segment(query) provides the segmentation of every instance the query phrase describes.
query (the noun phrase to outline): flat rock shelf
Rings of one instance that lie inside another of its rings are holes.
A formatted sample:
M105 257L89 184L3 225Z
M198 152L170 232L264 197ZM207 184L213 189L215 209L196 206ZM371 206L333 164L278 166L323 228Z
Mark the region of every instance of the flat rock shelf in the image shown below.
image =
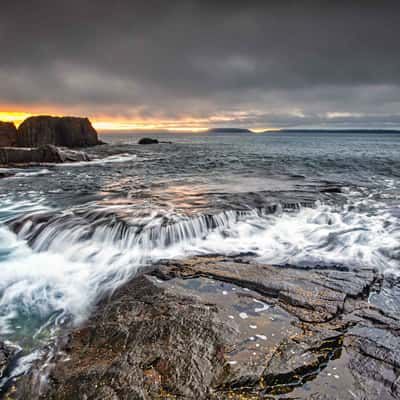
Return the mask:
M82 326L65 334L58 342L56 351L49 352L30 372L16 380L6 395L11 399L272 399L397 399L400 395L400 321L397 314L381 301L382 289L387 297L400 289L397 278L383 276L373 269L349 269L341 267L308 268L262 265L249 255L234 257L199 257L177 261L168 261L144 270L109 297L101 301L88 321Z

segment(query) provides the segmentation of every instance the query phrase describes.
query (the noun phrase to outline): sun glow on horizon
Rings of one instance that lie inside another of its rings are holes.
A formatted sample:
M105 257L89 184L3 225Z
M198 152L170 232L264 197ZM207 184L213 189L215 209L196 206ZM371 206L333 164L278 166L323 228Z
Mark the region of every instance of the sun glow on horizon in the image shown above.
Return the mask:
M173 123L153 122L133 122L103 121L93 120L92 124L94 128L100 131L121 131L144 130L158 130L177 131L198 132L205 131L209 129L208 127L190 126L180 125L178 121Z
M0 111L0 121L7 122L13 122L17 127L27 118L31 116L32 116L32 114L24 112L18 112Z
M99 131L112 131L119 132L155 130L159 130L171 132L194 133L198 133L205 132L211 128L221 126L222 123L234 123L236 117L222 114L220 115L213 115L206 117L197 117L184 116L176 118L148 118L144 119L138 118L131 119L99 115L88 116L94 128ZM79 113L61 113L57 110L50 111L46 109L42 112L8 111L0 111L0 121L9 122L13 122L17 127L27 118L39 115L72 115L79 116ZM260 133L268 131L278 131L280 128L250 128L251 132L256 133Z
M269 127L271 128L250 128L251 132L256 133L272 132L279 131L282 129L280 128L273 128Z
M168 120L126 120L110 119L99 117L89 117L95 129L102 131L106 130L111 131L147 130L160 130L188 132L198 132L205 131L210 128L204 125L204 119L196 120L197 119ZM39 113L34 112L14 111L0 111L0 121L14 123L17 127L27 118L38 115L63 115L58 112L47 112L47 111ZM199 122L203 122L203 124L199 124Z

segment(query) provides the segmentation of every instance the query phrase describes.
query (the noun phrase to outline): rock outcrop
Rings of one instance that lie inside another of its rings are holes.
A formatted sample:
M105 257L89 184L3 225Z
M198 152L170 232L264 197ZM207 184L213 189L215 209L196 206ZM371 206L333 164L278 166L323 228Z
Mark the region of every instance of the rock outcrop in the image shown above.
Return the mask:
M4 374L13 358L18 351L19 350L15 347L10 346L5 343L1 341L0 342L0 380L3 378Z
M17 130L14 124L10 122L4 122L0 121L0 147L16 146L17 144Z
M141 138L138 142L138 144L144 145L151 144L157 144L160 142L156 139L150 138Z
M256 263L250 256L237 257L201 257L178 262L165 262L140 274L99 304L94 314L83 326L69 333L55 351L44 358L31 373L21 377L10 397L18 399L215 399L377 399L398 399L400 394L400 321L397 314L381 306L382 287L385 296L398 289L400 282L395 279L384 285L383 276L369 269L275 267Z
M86 153L79 151L58 148L52 145L42 145L42 146L35 148L5 147L0 148L0 166L4 166L8 167L13 166L26 166L47 163L57 163L83 161L90 161Z
M58 146L73 147L81 147L92 146L102 144L98 139L97 133L87 118L69 117L35 116L26 119L18 128L17 145L21 147L35 147L47 144Z

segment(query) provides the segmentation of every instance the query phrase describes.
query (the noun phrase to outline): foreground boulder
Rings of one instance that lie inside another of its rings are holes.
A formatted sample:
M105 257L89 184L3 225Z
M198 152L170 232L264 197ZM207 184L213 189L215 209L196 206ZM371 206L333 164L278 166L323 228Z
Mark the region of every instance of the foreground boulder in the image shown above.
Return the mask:
M157 144L160 142L156 139L150 138L141 138L138 142L138 144L142 145L153 144Z
M83 161L89 161L89 158L86 153L80 151L76 151L65 149L61 149L51 145L45 145L35 148L28 148L8 147L0 148L0 166L4 166L8 167L13 166L26 166L44 163L57 163Z
M17 142L17 130L14 124L10 122L4 122L0 121L0 147L16 146Z
M35 147L47 144L51 144L56 146L75 147L81 147L92 146L102 144L98 139L97 133L87 118L69 117L35 116L26 119L18 128L17 142L18 146L25 147Z
M3 378L4 374L13 358L19 350L15 347L8 345L0 340L0 380Z
M259 264L249 257L205 257L176 262L166 262L153 269L139 275L99 304L94 314L84 325L65 336L55 352L48 354L30 373L20 378L9 398L24 399L216 399L397 399L400 395L400 322L397 314L380 307L383 287L386 295L398 290L399 283L396 279L384 285L383 277L372 269L304 269L293 267L277 267Z

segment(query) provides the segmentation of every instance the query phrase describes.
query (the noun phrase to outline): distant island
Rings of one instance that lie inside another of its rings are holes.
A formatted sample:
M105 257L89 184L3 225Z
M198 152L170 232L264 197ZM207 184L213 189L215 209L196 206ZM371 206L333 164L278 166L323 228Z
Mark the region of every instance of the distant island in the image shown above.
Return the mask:
M315 133L319 132L330 133L400 133L399 129L376 129L368 128L364 129L356 128L349 129L341 128L343 129L338 129L320 128L322 129L310 128L300 129L296 128L274 129L270 129L263 131L258 131L256 132L250 129L246 128L220 127L222 128L211 128L205 131L207 133L262 133L260 134L267 133Z
M290 129L285 129L267 130L261 133L279 132L288 133L314 133L318 132L331 133L400 133L400 130L396 129L358 129L360 128L354 129L331 129L327 128L317 129L292 129L288 128Z
M206 131L208 133L251 133L253 132L249 129L245 128L211 128Z

